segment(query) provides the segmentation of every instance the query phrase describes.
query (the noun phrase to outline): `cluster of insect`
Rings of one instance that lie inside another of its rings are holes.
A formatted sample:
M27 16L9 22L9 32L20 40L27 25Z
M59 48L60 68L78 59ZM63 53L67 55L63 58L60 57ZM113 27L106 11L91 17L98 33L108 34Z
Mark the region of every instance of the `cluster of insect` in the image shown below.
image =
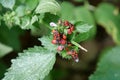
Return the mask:
M71 40L73 36L75 30L75 26L71 23L68 21L63 21L59 20L58 23L51 22L50 25L52 28L52 32L53 38L51 42L53 43L51 44L57 45L57 49L58 53L62 54L64 51L66 55L72 58L74 58L72 59L76 62L79 62L78 54L79 50L80 47L82 50L88 51L87 50L75 42L71 42Z

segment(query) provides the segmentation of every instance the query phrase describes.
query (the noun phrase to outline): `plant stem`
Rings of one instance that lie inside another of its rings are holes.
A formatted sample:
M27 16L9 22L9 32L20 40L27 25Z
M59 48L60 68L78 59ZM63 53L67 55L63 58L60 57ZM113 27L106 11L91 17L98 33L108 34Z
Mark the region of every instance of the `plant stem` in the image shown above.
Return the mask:
M70 42L84 51L87 52L89 51L83 47L79 44L74 41L72 41Z
M73 32L73 36L71 40L72 41L73 41L74 37L75 39L76 31Z

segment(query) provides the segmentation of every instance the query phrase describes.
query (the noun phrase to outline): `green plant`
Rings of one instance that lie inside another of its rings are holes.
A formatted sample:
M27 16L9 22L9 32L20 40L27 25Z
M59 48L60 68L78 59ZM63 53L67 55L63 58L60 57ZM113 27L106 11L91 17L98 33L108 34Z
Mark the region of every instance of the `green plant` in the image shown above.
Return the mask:
M118 12L117 14L117 9L112 5L107 3L103 3L99 5L99 6L95 8L95 7L89 4L87 0L76 0L84 3L84 5L80 6L77 7L66 1L60 2L60 0L56 1L57 0L33 0L35 1L29 0L0 0L1 5L0 6L0 20L1 24L0 28L0 57L2 57L13 50L18 51L20 51L20 42L18 36L22 34L24 34L24 30L30 30L31 34L34 36L39 36L38 40L41 42L41 46L35 46L32 48L27 49L29 50L24 50L23 53L19 53L18 57L15 59L11 60L12 64L11 66L5 74L4 78L1 80L43 80L49 73L55 63L56 59L56 55L59 54L61 57L69 60L72 59L76 62L79 62L79 58L78 55L80 51L79 52L80 49L86 52L87 52L87 49L86 49L79 44L81 42L93 39L96 33L96 24L103 26L106 30L112 37L116 44L119 45L120 40L119 37L119 24L120 16ZM102 59L103 58L103 61L100 61L98 66L98 70L90 77L90 80L105 80L107 79L116 80L120 79L118 69L119 65L112 66L112 68L107 70L108 71L106 77L107 78L100 78L104 76L105 75L100 75L102 71L107 69L108 66L104 67L101 65L105 65L105 61L111 62L112 61L107 58L112 56L112 54L110 50L109 52L105 52L105 56L100 58ZM113 49L113 54L117 57L113 57L117 60L115 61L112 63L114 64L118 61L119 51L119 47L116 48L118 49ZM113 77L111 78L109 70L114 73L118 77ZM116 51L118 52L117 54L114 54ZM94 77L94 76L98 76L99 77ZM108 65L110 64L109 62ZM100 72L99 71L100 68Z

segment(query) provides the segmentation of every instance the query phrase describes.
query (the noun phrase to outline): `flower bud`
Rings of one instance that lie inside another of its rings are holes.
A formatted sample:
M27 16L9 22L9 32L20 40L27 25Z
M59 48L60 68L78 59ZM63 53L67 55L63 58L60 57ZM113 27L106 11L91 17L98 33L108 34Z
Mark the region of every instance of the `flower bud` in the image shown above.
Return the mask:
M79 62L79 58L77 58L76 57L75 62Z
M75 62L79 62L78 54L77 54L75 50L72 54L73 55L71 55Z
M72 32L74 30L74 26L71 26L70 29Z
M68 51L67 53L68 55L72 55L72 51Z
M54 35L57 31L53 29L52 32Z
M62 51L64 48L65 47L61 45L59 46L58 46L57 50L60 51Z
M63 34L62 38L63 36L63 39L66 39L67 38L65 34Z
M50 26L56 27L58 25L54 23L55 22L50 22Z
M57 44L57 40L53 39L52 42L52 44Z
M71 29L68 29L67 32L68 34L72 34L72 33Z
M64 21L64 26L69 26L69 22L68 21Z
M67 44L66 43L66 40L62 39L61 39L60 43L63 45Z

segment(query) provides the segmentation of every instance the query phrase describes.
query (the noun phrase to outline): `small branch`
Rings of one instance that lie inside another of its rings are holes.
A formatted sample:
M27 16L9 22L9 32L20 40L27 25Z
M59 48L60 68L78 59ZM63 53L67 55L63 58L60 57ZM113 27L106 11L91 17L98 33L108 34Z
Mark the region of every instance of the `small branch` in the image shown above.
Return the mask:
M88 50L83 47L79 44L74 41L71 41L71 43L75 45L81 49L86 52L88 52Z
M79 48L85 51L86 52L88 52L88 50L83 47L80 45L79 44Z

